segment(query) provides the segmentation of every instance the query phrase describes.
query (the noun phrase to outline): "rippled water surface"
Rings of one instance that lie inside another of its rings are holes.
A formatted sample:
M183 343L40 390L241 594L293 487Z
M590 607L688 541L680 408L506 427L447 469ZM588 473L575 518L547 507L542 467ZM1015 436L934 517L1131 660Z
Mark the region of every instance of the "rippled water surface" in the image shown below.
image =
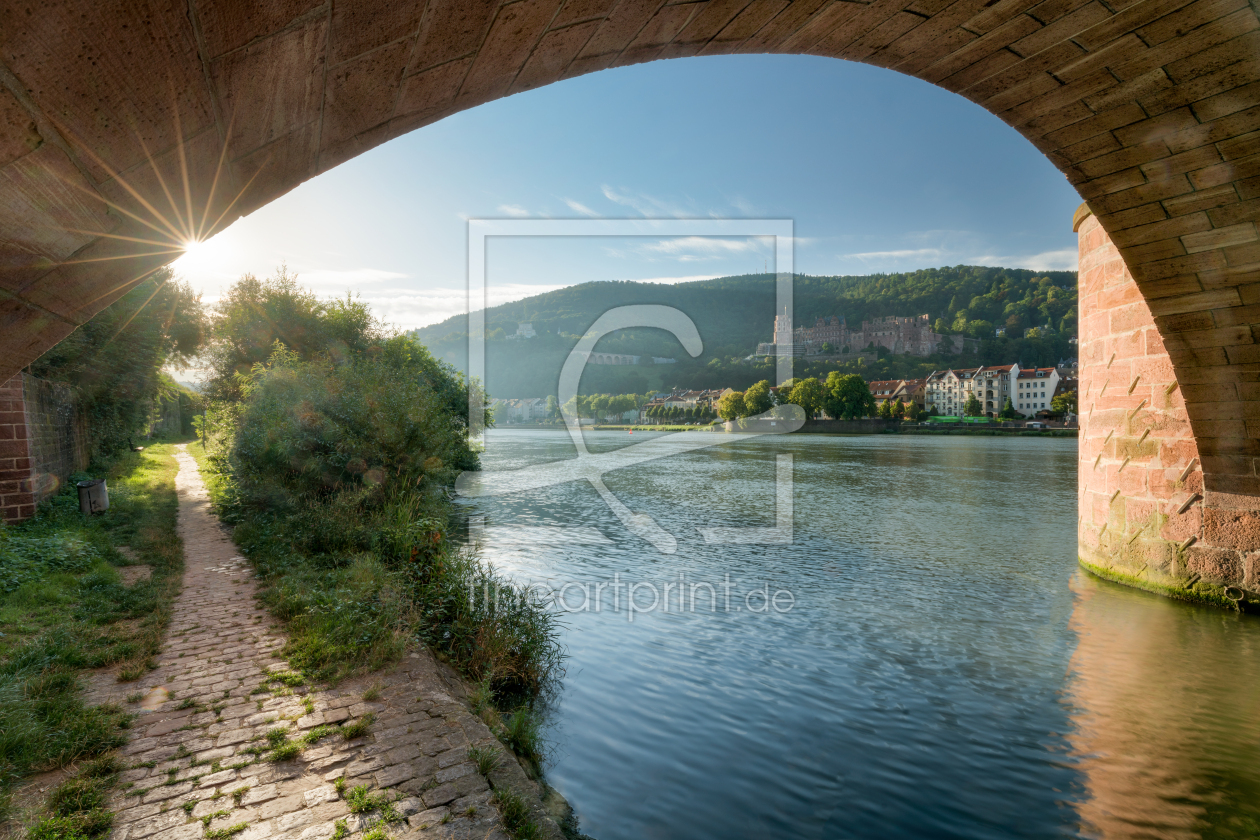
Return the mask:
M609 490L633 511L645 513L678 539L677 552L665 555L629 531L585 480L467 503L469 514L484 517L483 544L488 558L513 577L565 588L569 611L563 638L570 655L563 691L551 716L549 780L575 805L583 830L597 838L757 838L1260 837L1260 621L1171 602L1090 578L1075 566L1075 440L796 436L746 439L618 470L605 476ZM793 455L793 536L789 545L707 544L697 528L775 525L775 455ZM492 471L575 457L563 432L494 430L483 463ZM670 582L670 609L628 613L623 584L613 602L614 574L646 609ZM592 450L606 451L653 436L599 431L586 436ZM602 582L600 611L588 596ZM780 609L766 608L762 587Z

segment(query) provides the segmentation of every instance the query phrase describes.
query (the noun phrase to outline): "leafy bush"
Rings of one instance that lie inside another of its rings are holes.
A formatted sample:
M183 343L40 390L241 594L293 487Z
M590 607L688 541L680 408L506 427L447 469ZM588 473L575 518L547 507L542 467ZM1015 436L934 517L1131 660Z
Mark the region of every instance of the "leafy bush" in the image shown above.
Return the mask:
M78 402L87 415L93 453L98 456L125 450L128 437L144 431L158 395L186 400L192 395L161 373L166 364L182 365L196 355L204 338L205 316L198 296L188 284L176 282L168 267L135 285L131 290L64 339L31 365L30 372L42 379L66 383L74 389Z

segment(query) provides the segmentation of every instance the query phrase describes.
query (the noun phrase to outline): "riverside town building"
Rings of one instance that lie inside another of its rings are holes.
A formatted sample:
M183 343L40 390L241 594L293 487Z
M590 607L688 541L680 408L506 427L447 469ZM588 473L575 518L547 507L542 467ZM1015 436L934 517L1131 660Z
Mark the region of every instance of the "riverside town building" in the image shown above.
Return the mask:
M983 415L993 416L1002 411L1008 398L1016 412L1025 417L1032 417L1043 411L1050 411L1051 400L1058 391L1061 378L1057 368L1033 368L1023 370L1016 364L982 367L973 369L934 371L926 380L925 408L930 411L934 408L943 415L961 415L970 397L974 395L981 405Z

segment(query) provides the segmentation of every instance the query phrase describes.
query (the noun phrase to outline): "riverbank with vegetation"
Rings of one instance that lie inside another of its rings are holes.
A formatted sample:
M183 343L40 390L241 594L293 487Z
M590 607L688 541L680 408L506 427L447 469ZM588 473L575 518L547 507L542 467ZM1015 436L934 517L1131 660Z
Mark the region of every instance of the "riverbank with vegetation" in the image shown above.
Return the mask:
M420 641L474 684L474 709L539 776L544 749L538 738L541 703L554 691L564 671L555 618L547 605L493 571L472 548L455 540L449 488L460 471L479 469L478 455L468 444L469 385L412 338L386 330L357 300L319 301L282 273L269 280L243 279L225 296L209 337L209 407L202 428L204 445L189 446L206 479L214 508L262 583L260 598L284 624L290 639L281 654L306 678L330 684L395 663L411 643Z
M183 572L182 546L176 531L178 504L173 483L177 468L171 444L156 443L139 452L125 451L93 463L88 475L107 479L111 505L104 514L82 515L73 481L38 506L36 516L17 524L0 526L0 825L14 835L25 825L31 838L91 838L107 835L112 817L104 808L105 796L122 766L110 754L125 742L134 711L132 706L90 706L83 691L88 677L126 682L137 680L153 667ZM34 774L47 774L38 788L54 788L46 801L38 790L26 790L23 783ZM78 772L68 779L63 771L72 767Z

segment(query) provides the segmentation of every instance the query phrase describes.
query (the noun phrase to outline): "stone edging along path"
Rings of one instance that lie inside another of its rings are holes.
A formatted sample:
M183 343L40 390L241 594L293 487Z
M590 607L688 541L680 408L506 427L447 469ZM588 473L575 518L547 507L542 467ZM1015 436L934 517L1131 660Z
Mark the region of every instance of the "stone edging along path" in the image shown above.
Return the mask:
M374 836L382 827L389 838L508 838L491 790L511 789L522 798L544 837L561 838L559 827L541 810L538 788L483 723L466 709L464 688L457 675L420 647L393 669L326 690L308 686L277 655L284 642L283 631L254 599L256 587L249 569L213 513L195 461L181 445L178 450L179 531L184 543L186 571L158 666L138 683L144 696L130 743L121 751L126 769L110 805L116 816L111 840L191 840L201 838L312 840ZM124 703L138 686L97 680L90 701ZM501 755L497 767L483 777L467 752L473 746L493 748ZM362 785L376 801L364 803Z

